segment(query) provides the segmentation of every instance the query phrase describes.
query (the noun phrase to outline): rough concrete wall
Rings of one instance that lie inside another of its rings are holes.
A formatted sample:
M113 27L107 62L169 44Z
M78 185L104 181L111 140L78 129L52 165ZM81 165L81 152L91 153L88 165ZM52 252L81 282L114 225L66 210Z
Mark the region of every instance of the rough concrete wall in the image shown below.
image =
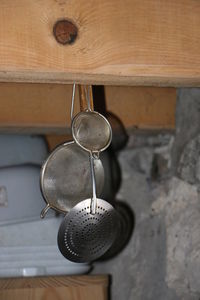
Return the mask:
M182 89L178 91L176 134L174 139L173 133L154 135L150 134L140 135L131 135L128 145L118 156L122 173L122 182L121 187L117 195L117 199L122 200L129 204L135 215L135 227L129 243L119 255L104 263L96 262L94 273L108 273L112 275L111 300L200 300L200 210L199 187L199 172L198 164L200 153L196 139L200 131L200 89Z

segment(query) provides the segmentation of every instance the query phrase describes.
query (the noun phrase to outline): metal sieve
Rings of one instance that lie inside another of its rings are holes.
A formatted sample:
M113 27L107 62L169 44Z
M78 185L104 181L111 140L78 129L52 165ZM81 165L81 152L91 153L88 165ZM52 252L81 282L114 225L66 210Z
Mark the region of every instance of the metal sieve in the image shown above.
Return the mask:
M90 171L88 168L88 153L79 147L74 141L66 143L59 146L52 152L43 165L41 171L40 183L43 196L47 204L41 213L41 218L43 218L50 207L60 212L66 213L76 204L86 198L90 197L91 193L92 185ZM104 171L101 160L97 159L94 163L95 174L97 181L98 192L101 193L104 183Z
M104 116L97 112L91 109L90 102L91 87L85 90L87 102L87 109L78 113L72 120L72 124L71 125L73 138L78 145L87 151L96 152L100 152L106 149L110 145L112 138L112 132L111 127L108 121ZM74 94L72 100L72 108L74 105Z

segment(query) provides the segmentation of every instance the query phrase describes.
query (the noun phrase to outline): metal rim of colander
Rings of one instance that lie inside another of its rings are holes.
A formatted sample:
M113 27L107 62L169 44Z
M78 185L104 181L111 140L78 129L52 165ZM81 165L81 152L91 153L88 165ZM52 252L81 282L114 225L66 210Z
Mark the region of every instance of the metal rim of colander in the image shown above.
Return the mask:
M107 201L97 198L97 210L95 215L91 215L90 209L91 199L87 199L78 203L65 217L62 222L59 229L57 238L58 244L59 249L63 256L68 259L75 262L85 262L94 261L107 252L110 247L111 247L117 236L118 226L118 214L114 208ZM96 227L97 232L101 232L101 235L96 235L97 239L89 240L86 242L84 251L87 253L86 254L80 253L80 248L84 246L84 242L81 246L79 243L86 237L88 239L89 235L92 235ZM105 238L105 232L106 228L108 230ZM83 230L87 230L84 236L83 234ZM90 231L90 226L95 227ZM87 254L89 250L91 253ZM77 244L74 243L78 240ZM95 225L95 219L97 222ZM105 227L102 230L103 225ZM92 223L87 223L90 221ZM73 235L75 237L73 240ZM101 244L99 243L105 241ZM85 224L83 228L84 222Z
M112 139L112 130L111 126L109 122L103 115L96 111L90 110L87 110L83 111L82 113L82 111L78 113L78 114L73 117L71 124L71 129L73 138L76 143L83 149L88 152L99 153L107 149L111 143ZM88 148L83 146L77 139L74 130L75 132L75 124L76 120L80 117L80 115L84 113L87 112L98 115L100 117L105 121L109 129L110 134L107 142L104 147L100 148L102 149L96 150L94 151Z
M55 154L57 152L62 148L71 144L74 144L74 141L70 141L62 144L56 147L50 154L43 164L41 168L40 175L40 189L44 199L47 205L51 206L49 207L59 212L63 213L67 212L66 213L69 211L65 211L61 209L60 209L52 204L49 203L47 193L46 195L44 184L44 180L45 172L49 162L51 159Z
M59 145L52 151L48 157L44 162L41 168L40 175L40 189L44 199L47 205L50 208L54 210L63 214L64 214L68 213L69 209L64 210L54 205L48 200L49 198L49 197L46 193L46 189L44 186L44 179L45 173L49 163L54 155L61 149L65 147L73 144L75 145L77 144L73 141L69 141ZM103 169L103 164L102 167ZM85 153L87 153L86 151ZM102 165L102 162L101 163Z

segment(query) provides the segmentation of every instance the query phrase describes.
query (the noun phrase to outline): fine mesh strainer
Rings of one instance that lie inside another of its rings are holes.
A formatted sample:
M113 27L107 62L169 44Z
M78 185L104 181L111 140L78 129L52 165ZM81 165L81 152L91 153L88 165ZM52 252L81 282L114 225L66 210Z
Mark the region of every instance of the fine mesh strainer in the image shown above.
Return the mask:
M92 185L90 171L88 168L88 152L85 151L72 141L72 142L65 143L57 147L50 155L42 167L40 180L42 193L47 204L41 213L41 217L44 217L49 208L52 208L60 212L66 213L76 204L86 198L90 197L91 193ZM101 160L97 159L94 164L95 173L97 181L97 185L99 193L102 191L104 183L104 171Z
M91 153L90 156L90 160L93 194L92 199L87 199L77 204L65 217L60 226L58 234L58 246L63 256L72 261L77 262L87 262L95 260L104 254L111 246L117 236L118 226L118 214L110 204L102 199L96 198L96 187L94 169L94 159Z
M77 144L85 150L91 152L96 152L98 153L106 149L110 145L112 138L112 132L111 127L108 121L104 116L97 112L91 109L90 100L90 88L85 92L87 100L87 109L78 113L72 120L72 124L71 125L73 138ZM72 108L74 101L74 97L72 97Z

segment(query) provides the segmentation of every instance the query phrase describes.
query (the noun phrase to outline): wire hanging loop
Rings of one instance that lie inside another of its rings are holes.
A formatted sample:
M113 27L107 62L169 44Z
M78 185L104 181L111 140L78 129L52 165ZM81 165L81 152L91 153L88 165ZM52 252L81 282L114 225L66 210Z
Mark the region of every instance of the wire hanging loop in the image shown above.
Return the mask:
M74 108L75 96L76 89L76 85L74 82L73 87L72 93L71 108L71 113L70 111L71 120L72 122L74 112Z

